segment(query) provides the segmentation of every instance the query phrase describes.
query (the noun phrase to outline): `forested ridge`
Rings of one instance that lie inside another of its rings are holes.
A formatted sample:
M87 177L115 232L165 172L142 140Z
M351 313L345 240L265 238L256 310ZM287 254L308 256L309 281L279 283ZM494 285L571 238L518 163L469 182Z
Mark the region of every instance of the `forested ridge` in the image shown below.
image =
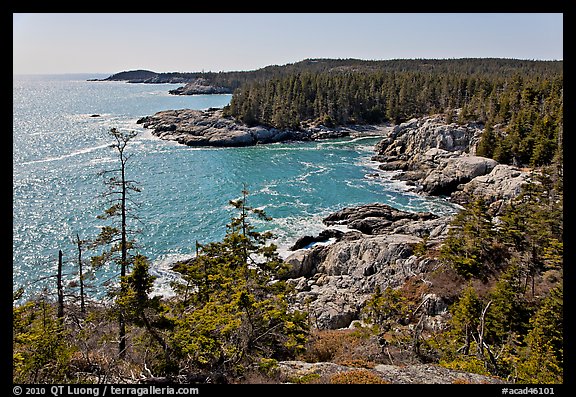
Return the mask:
M493 158L501 163L534 166L548 164L562 151L561 133L563 126L563 74L561 61L529 61L498 59L458 59L450 60L345 61L305 61L300 68L293 67L293 72L266 80L254 80L236 89L229 106L225 107L225 113L249 125L263 125L283 129L298 129L311 125L322 124L326 126L353 124L400 123L411 118L440 113L447 114L447 122L465 123L473 120L486 125L486 134L479 148L480 155Z
M460 58L456 59L406 59L384 60L334 59L309 59L284 65L272 65L252 71L206 72L173 72L159 73L142 70L118 73L105 79L149 83L176 82L185 83L200 79L211 86L227 88L233 93L231 103L225 107L225 115L251 126L260 125L282 129L301 129L320 124L328 127L351 124L401 123L411 118L441 113L446 115L448 123L474 121L486 124L486 134L479 148L479 154L506 164L538 166L550 163L562 150L563 110L563 61L550 61L497 58Z
M448 122L465 123L471 121L485 123L486 132L478 149L480 154L506 164L537 166L549 163L562 152L563 109L563 61L526 60L499 58L460 58L456 59L406 59L384 60L334 59L309 59L284 65L272 65L252 71L206 72L176 72L158 73L140 70L115 74L104 80L124 80L147 83L178 82L185 83L200 79L213 86L229 89L233 94L230 104L224 108L226 115L250 126L259 125L281 129L301 129L321 124L328 127L351 124L401 123L412 118L435 114L445 114Z
M246 83L253 82L260 82L304 72L319 73L323 72L362 71L406 72L415 71L443 73L459 73L470 74L491 72L504 76L516 73L527 74L538 74L562 71L562 61L542 61L499 58L469 58L447 59L404 59L382 60L338 59L318 58L316 59L306 59L298 62L281 65L270 65L259 69L246 71L226 71L214 72L210 71L192 72L155 72L147 70L136 70L120 72L112 75L103 80L117 80L144 83L189 82L199 78L205 79L209 84L235 89Z
M376 289L360 310L362 323L352 330L316 330L311 313L290 310L295 290L286 280L287 264L280 259L270 233L257 230L255 221L269 219L263 211L250 206L249 192L243 190L241 199L228 202L235 210L221 242L195 243L196 258L178 263L173 268L181 277L171 285L178 294L167 298L151 295L155 278L149 274L149 259L139 254L122 215L134 210L126 196L140 191L134 181L124 179L132 134L111 130L122 172L107 180L113 201L100 218L110 223L95 237L78 238L78 260L68 264L67 272L78 272L77 283L65 287L55 278L53 289L27 302L18 302L24 290L15 286L13 313L13 382L18 383L134 383L157 379L185 383L384 383L370 371L378 364L429 364L496 377L511 383L527 384L563 383L564 358L563 321L563 62L493 59L369 61L347 60L308 60L291 65L263 68L258 78L235 77L237 86L226 114L246 123L298 129L312 124L395 123L429 114L444 114L448 123L481 122L486 126L476 154L532 169L531 179L519 195L496 210L480 199L469 203L451 219L446 239L439 246L427 244L427 235L413 247L413 255L437 264L430 273L409 278L399 289ZM328 378L316 376L287 377L278 371L280 360L335 363L357 369ZM108 290L109 298L105 304L90 297L89 289L78 288L89 282L87 270L112 265L122 270L115 282L91 287ZM424 327L424 296L440 296L447 304L446 314L432 327Z

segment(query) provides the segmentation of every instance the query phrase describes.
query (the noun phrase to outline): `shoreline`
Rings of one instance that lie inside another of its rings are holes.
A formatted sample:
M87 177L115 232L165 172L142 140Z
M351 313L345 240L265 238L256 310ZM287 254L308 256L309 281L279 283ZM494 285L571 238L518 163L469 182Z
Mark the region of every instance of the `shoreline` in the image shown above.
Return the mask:
M239 147L293 141L315 141L346 137L358 138L367 137L385 137L395 128L390 125L355 125L339 126L331 128L321 125L309 127L300 130L286 129L278 129L261 125L249 126L228 117L224 117L222 108L209 108L204 110L181 109L167 110L158 112L153 115L140 118L137 122L147 129L152 129L152 134L164 140L175 141L181 144L194 147Z
M279 238L270 241L278 246L277 252L282 260L288 260L299 252L302 253L311 252L316 249L329 249L340 240L334 237L319 239L297 249L292 249L299 240L306 236L316 238L323 232L330 229L340 231L342 235L352 233L358 233L359 231L345 224L339 225L334 224L328 225L323 220L339 211L366 206L372 204L362 204L355 206L348 206L344 205L332 211L310 217L303 217L297 222L298 226L295 230L301 231L288 239L281 232ZM377 146L380 140L388 136L397 126L369 126L359 129L353 136L349 135L342 138L359 139L380 139L372 145L370 152L365 156L361 166L370 171L363 174L363 178L373 178L378 185L392 185L394 191L408 193L418 199L433 199L435 198L417 191L414 187L398 177L403 174L403 170L387 170L380 167L383 162L373 159L377 151ZM153 261L155 269L160 268L162 272L177 276L171 269L177 262L194 258L195 253L188 254L172 254L179 258L173 261L164 256ZM158 294L166 294L170 289L169 284L171 277L158 283L165 285L161 292L157 290ZM330 145L340 143L333 139L321 140L322 145ZM446 198L437 197L441 202L450 206L458 207ZM144 129L150 132L150 137L162 138L155 134L149 129ZM418 214L418 211L410 209L399 210ZM437 213L438 218L446 217L446 213ZM285 232L292 233L284 227L277 225ZM210 147L203 146L195 149L210 149ZM373 131L379 131L379 134L369 133ZM291 143L287 141L274 143ZM392 202L391 206L397 208ZM171 139L164 139L170 141L175 142ZM383 135L381 131L387 131ZM368 130L368 134L363 133Z

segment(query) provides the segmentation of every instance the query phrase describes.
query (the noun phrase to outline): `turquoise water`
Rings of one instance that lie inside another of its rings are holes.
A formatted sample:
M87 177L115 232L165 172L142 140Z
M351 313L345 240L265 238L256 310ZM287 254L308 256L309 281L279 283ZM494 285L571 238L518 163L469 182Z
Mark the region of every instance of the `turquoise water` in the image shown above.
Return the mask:
M67 280L74 281L77 252L74 242L77 233L84 239L94 238L105 221L97 219L107 206L102 194L105 188L100 172L117 168L117 161L108 132L111 128L138 131L138 135L128 146L127 178L137 181L141 191L133 196L138 206L134 208L139 220L134 225L140 232L135 236L139 252L151 258L153 272L160 277L158 287L161 291L172 276L168 268L172 261L190 256L194 252L195 242L205 243L221 239L225 233L225 226L233 212L227 201L239 198L244 184L250 192L249 205L264 209L274 220L258 227L274 231L282 254L300 236L324 230L321 219L329 213L348 206L374 202L383 202L404 210L429 211L439 214L454 212L453 206L441 199L421 197L407 190L405 186L391 179L392 173L380 171L371 160L378 137L360 137L317 142L272 144L243 148L192 148L158 139L135 123L137 119L165 109L222 107L230 101L231 95L172 96L167 91L179 86L172 84L151 85L116 82L88 82L87 79L105 77L92 75L15 77L13 84L13 287L24 287L29 297L46 287L54 291L55 280L45 277L56 274L58 250L62 250ZM106 269L97 273L94 285L116 276L117 269ZM84 252L85 259L98 252Z

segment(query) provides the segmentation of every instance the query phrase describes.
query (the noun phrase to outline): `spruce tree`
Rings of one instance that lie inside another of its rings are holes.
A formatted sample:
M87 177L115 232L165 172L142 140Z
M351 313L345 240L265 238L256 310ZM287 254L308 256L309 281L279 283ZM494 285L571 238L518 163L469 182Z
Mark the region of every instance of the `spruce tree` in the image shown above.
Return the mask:
M112 263L117 265L120 270L120 281L126 276L133 259L130 252L134 245L133 235L135 231L129 227L129 219L135 217L131 210L132 201L130 197L132 193L141 191L135 182L127 178L127 162L130 157L126 152L127 144L138 134L134 131L126 132L113 128L108 132L115 142L109 146L116 150L119 162L119 168L102 172L104 176L113 175L104 181L108 189L103 195L108 199L110 206L97 218L105 220L112 219L112 225L103 226L93 243L94 248L101 246L107 247L102 253L91 258L92 267L98 268ZM118 314L119 336L119 355L124 358L126 351L126 325L124 312L120 309ZM120 283L119 296L126 293L125 284Z
M170 342L185 366L209 372L235 376L242 373L251 365L263 359L287 359L295 357L296 353L303 351L308 327L307 314L289 310L287 302L293 290L281 279L284 266L278 255L275 245L268 242L272 233L259 231L253 223L255 219L270 220L262 210L249 206L247 200L248 193L244 188L242 199L229 201L231 205L238 211L238 215L231 218L223 241L197 245L197 256L189 261L178 264L175 269L182 274L185 283L175 287L182 299L174 316L175 328Z
M525 339L526 347L523 353L521 362L518 369L519 382L536 383L563 383L563 320L563 285L554 288L544 300L536 313L530 321L531 329Z
M476 151L476 155L489 158L493 158L494 151L496 142L496 137L493 128L490 124L487 124L482 135L481 139L478 144Z
M502 253L495 237L495 230L491 217L483 200L479 199L470 203L454 217L450 224L448 235L440 249L440 260L449 265L459 274L468 279L475 277L484 279L501 265Z

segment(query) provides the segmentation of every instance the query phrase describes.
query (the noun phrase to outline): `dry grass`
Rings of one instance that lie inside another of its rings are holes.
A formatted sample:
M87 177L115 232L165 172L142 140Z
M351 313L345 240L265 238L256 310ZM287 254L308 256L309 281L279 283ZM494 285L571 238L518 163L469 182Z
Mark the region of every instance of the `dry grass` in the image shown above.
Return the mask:
M297 359L308 362L331 362L344 365L343 363L353 363L357 366L367 367L384 361L385 357L378 342L378 338L367 329L346 329L342 330L313 330L310 338L308 342L306 352Z
M361 358L359 359L352 359L340 360L336 362L336 363L340 365L349 367L362 368L371 369L375 367L376 363Z
M364 369L360 369L356 370L352 370L335 374L329 378L329 383L332 384L389 384L389 383L371 371Z

